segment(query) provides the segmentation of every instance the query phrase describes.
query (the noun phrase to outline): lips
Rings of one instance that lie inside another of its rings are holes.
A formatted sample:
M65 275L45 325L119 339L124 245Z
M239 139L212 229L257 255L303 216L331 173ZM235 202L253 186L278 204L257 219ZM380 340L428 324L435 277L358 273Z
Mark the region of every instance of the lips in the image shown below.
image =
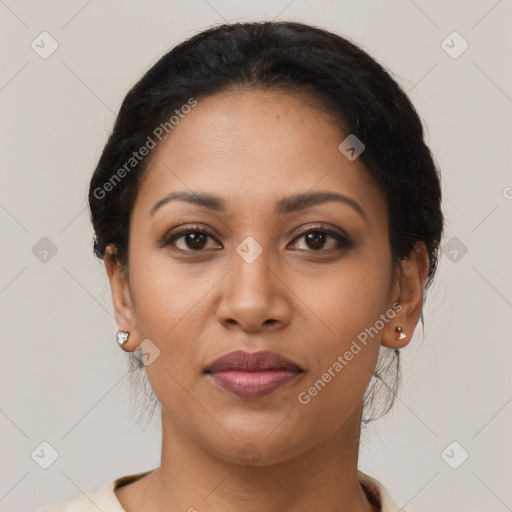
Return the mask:
M303 374L304 370L290 360L272 352L267 351L252 353L239 350L225 355L213 362L204 372L219 387L241 398L252 399L263 397L276 391Z
M267 351L252 353L239 350L227 354L214 361L212 365L206 369L206 373L213 373L230 370L249 371L282 370L297 371L303 371L300 367L291 361L275 353Z

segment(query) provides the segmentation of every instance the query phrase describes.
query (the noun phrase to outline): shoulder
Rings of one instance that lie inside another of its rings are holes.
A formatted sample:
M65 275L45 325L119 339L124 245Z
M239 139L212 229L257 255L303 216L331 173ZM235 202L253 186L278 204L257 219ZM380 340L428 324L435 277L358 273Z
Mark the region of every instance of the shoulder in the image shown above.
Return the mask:
M108 484L101 487L92 492L80 496L72 500L48 507L38 512L98 512L98 510L102 510L106 512L124 512L119 503L115 495L114 490L116 479Z
M101 487L93 491L68 501L38 510L37 512L98 512L98 510L105 512L125 512L114 491L116 488L138 480L153 470L120 477Z
M359 470L358 471L358 479L365 491L370 501L380 507L381 512L407 512L407 510L397 505L386 488L381 482L367 474Z

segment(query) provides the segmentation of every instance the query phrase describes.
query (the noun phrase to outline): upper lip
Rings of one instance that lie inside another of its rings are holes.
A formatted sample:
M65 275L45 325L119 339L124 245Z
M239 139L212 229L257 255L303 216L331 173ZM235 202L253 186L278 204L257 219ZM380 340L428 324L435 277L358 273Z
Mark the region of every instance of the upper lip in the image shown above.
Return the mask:
M244 371L254 371L277 370L275 369L294 371L304 371L299 366L288 359L275 353L268 351L263 351L252 353L241 350L237 350L224 355L215 360L205 371L205 373L213 373L223 371L235 370Z

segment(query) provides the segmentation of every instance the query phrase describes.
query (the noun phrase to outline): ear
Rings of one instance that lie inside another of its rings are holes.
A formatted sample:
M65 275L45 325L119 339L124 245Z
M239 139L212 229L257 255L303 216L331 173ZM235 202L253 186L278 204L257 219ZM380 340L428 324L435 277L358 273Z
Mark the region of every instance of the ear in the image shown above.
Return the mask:
M383 346L394 349L399 349L407 345L411 340L416 326L419 320L421 313L427 276L428 276L429 264L428 254L424 242L418 242L412 251L410 255L400 261L400 268L397 270L398 274L395 279L392 295L392 304L398 303L402 306L394 308L396 312L394 317L384 328L381 342ZM398 339L400 334L395 331L396 326L402 327L402 332L406 336L402 339Z
M110 284L112 294L114 309L118 330L126 331L130 333L128 340L122 348L128 351L136 351L139 344L139 335L137 331L135 309L129 285L128 272L126 268L122 266L117 257L115 246L111 244L106 248L104 261Z

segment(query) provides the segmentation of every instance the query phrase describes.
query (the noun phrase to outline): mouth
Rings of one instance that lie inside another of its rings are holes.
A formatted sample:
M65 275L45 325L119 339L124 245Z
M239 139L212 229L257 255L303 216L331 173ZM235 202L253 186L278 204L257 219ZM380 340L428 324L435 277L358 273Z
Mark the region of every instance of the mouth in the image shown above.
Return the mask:
M209 367L202 372L209 377L211 381L225 391L244 399L254 399L266 396L277 391L304 374L304 370L296 364L289 360L272 352L263 352L251 353L243 351L235 351L219 358Z

